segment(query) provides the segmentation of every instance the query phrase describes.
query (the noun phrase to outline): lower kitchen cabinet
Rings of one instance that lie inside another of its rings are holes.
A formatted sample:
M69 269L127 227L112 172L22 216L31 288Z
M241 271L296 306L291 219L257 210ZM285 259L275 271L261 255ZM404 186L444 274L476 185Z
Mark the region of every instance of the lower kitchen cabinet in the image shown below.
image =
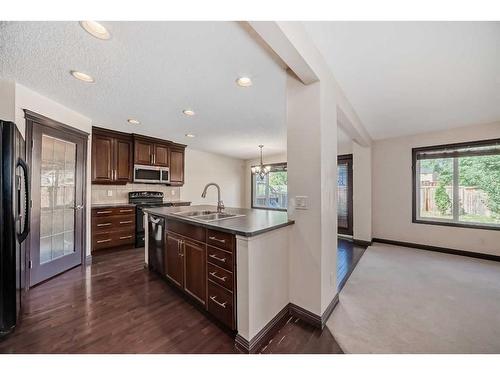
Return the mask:
M182 250L184 254L185 274L185 278L184 289L202 304L206 304L206 245L187 240L182 242Z
M203 305L206 311L223 324L232 330L236 330L236 282L235 271L236 253L235 249L236 241L234 235L216 231L166 218L167 229L164 254L166 266L166 277L177 287L182 290L194 300Z
M92 209L92 251L113 248L133 248L135 244L135 208L130 206L99 206Z
M183 254L181 250L182 238L171 233L167 233L166 238L165 247L166 245L165 253L166 275L170 280L178 286L184 288L184 263Z

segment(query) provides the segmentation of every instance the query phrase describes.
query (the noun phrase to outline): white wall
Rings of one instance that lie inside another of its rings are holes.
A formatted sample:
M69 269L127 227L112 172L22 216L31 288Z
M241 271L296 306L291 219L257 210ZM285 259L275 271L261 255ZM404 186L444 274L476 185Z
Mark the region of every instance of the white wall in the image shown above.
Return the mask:
M244 172L245 178L244 186L245 190L244 203L242 207L251 208L251 167L260 164L260 157L245 161L245 168ZM264 154L263 158L264 164L268 164L279 163L287 162L287 153L282 153L280 154L271 155L267 156Z
M352 141L353 167L353 238L357 240L372 241L372 155L372 151L371 147L364 147Z
M463 228L412 223L412 148L419 147L488 139L500 138L500 122L492 124L478 125L412 136L381 140L373 143L373 210L372 214L373 232L373 237L451 248L468 251L500 255L500 231Z
M67 125L91 134L91 119L62 105L19 84L16 84L15 95L15 120L16 124L23 135L25 134L25 122L23 109L27 109L40 114ZM91 243L90 233L91 223L90 215L91 197L90 173L91 147L91 140L89 136L87 154L87 182L86 220L87 224L86 233L87 234L86 241L86 254L90 255Z
M0 120L7 121L15 122L15 82L3 79L0 79Z
M210 187L205 199L201 198L202 191L207 183L214 182L218 184L221 188L221 198L227 207L244 207L245 183L244 169L245 164L244 160L232 158L192 149L187 147L185 157L185 183L180 192L180 199L190 201L194 204L217 204L217 192L214 187Z

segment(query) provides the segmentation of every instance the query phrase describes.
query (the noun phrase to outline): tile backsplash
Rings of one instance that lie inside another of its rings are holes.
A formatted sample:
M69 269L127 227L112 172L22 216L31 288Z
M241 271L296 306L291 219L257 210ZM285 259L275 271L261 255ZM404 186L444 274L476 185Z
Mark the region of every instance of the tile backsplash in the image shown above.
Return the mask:
M104 204L108 203L112 204L121 203L128 203L128 193L134 191L159 191L164 193L164 200L168 201L173 200L180 200L180 187L174 187L162 185L129 183L125 185L92 185L91 192L92 204ZM111 196L108 196L108 192L111 192Z

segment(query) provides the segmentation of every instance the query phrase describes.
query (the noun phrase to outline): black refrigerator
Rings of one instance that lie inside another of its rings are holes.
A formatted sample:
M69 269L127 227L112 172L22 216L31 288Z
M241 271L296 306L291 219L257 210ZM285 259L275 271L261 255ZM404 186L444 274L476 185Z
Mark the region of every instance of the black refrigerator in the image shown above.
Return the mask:
M0 183L1 187L0 192L0 338L6 335L14 329L18 321L22 305L22 301L26 285L26 255L24 242L29 234L30 212L30 188L28 168L25 161L26 150L25 141L14 123L0 120Z

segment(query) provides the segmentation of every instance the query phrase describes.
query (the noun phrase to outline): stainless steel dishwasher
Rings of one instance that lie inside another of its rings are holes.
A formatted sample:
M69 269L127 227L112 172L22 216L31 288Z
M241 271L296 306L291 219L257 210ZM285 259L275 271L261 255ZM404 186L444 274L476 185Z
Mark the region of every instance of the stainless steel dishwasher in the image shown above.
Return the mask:
M165 259L164 255L165 249L165 219L162 217L149 214L148 225L148 259L150 267L154 270L162 275L165 275Z

